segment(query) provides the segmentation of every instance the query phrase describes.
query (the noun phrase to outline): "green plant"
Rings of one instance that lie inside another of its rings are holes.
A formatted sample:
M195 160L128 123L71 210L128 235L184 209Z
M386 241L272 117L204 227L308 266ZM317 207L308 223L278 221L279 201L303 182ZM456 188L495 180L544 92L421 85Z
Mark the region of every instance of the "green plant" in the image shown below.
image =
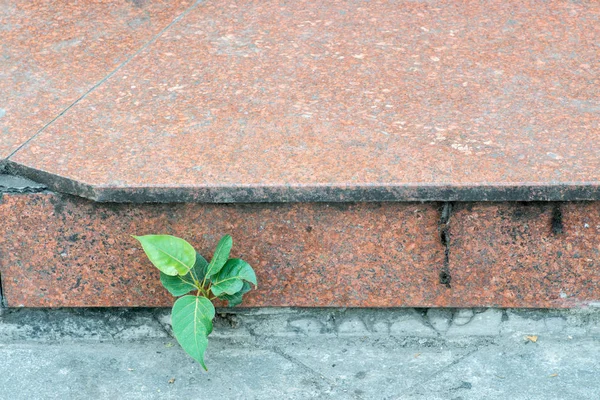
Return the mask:
M160 270L160 280L163 285L173 296L178 297L172 308L172 326L175 337L183 349L206 370L204 355L208 342L208 335L212 332L215 309L211 301L216 299L227 300L230 307L241 304L243 295L252 289L251 284L257 285L255 272L247 262L236 258L229 259L232 242L231 235L225 235L220 240L209 264L188 242L178 237L167 235L132 236L140 242L144 251L154 266ZM190 294L193 290L195 294Z

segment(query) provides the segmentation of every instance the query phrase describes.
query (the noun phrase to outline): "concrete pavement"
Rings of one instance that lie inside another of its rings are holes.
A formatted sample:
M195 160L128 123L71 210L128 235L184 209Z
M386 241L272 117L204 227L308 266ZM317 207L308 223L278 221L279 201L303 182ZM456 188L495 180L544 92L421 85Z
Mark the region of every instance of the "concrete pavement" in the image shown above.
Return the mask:
M593 309L572 311L503 310L327 309L277 309L239 310L218 317L206 356L209 372L205 373L180 348L170 335L169 312L164 309L105 309L5 310L0 321L0 399L270 399L533 399L600 399L600 311Z

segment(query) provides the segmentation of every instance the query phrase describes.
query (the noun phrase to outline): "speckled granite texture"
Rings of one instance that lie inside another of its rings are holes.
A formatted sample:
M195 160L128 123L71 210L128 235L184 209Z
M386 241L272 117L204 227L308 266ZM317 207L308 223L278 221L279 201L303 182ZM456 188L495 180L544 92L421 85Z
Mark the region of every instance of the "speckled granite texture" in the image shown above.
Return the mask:
M199 4L9 159L8 167L54 189L103 201L209 202L435 200L565 200L600 199L600 46L600 3L596 1L434 1L308 2L208 0ZM22 39L14 22L2 51L36 56L45 48L54 58L44 76L20 77L24 70L11 67L9 77L30 86L39 81L65 82L74 98L118 64L179 13L183 2L169 7L148 0L139 11L131 2L102 13L102 5L69 8L64 17L71 22L65 30L43 36L26 31L35 42ZM3 116L27 132L4 134L3 148L13 148L50 118L34 116L35 107L22 107L22 114ZM138 21L143 34L121 40L117 33L130 21ZM50 94L32 102L53 107L50 117L65 106ZM93 33L112 31L117 38L102 45ZM158 8L146 27L144 7ZM38 24L53 20L51 16L41 13ZM76 41L88 31L88 41ZM62 58L55 55L58 50L69 53Z
M220 236L229 232L234 238L233 255L247 259L257 271L260 289L248 295L246 306L433 307L581 307L600 300L600 203L540 204L457 204L445 217L440 204L390 203L216 205L212 204L138 205L96 203L78 198L48 193L32 194L4 194L0 206L0 268L4 295L9 306L47 307L72 306L168 306L173 300L158 284L158 275L130 234L168 233L186 238L204 255L209 257ZM441 273L447 274L446 284L441 282Z
M450 239L450 269L454 290L462 291L471 304L483 303L506 307L521 306L580 306L588 300L600 300L600 202L582 203L542 203L460 204L454 207L448 228ZM498 291L502 292L502 297L497 296Z
M54 0L17 1L0 0L0 161L8 156L98 83L125 62L165 28L192 4L191 0L86 1L73 2Z

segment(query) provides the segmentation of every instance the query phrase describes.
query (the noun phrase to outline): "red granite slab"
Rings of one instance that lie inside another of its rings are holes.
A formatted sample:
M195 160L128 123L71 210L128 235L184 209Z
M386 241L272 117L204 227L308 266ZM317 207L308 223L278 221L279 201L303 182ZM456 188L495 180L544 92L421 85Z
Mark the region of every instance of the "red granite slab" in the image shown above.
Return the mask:
M407 204L403 203L330 205L325 204L249 205L212 205L190 204L168 205L125 205L103 204L51 194L4 195L0 208L2 223L0 227L0 270L4 295L9 306L48 307L67 306L171 306L172 298L160 285L157 272L130 234L168 233L187 238L202 255L209 257L222 234L229 233L234 237L233 256L244 257L257 271L260 289L248 295L247 306L383 306L432 303L447 289L438 283L437 267L443 259L443 249L436 233L439 213L435 204Z
M0 163L21 145L147 43L192 3L188 0L83 1L73 2L55 0L13 1L0 1Z
M173 300L158 282L158 275L130 234L168 233L186 238L208 258L220 236L229 232L234 238L233 254L248 260L257 272L260 288L248 295L246 306L357 307L582 307L600 300L600 202L560 204L560 214L555 209L556 205L539 203L457 204L446 225L440 225L442 210L437 203L354 203L338 204L316 203L230 205L218 204L101 204L74 197L43 193L39 194L5 194L0 205L0 269L3 293L10 307L109 306L169 306ZM448 229L447 248L441 243L442 226ZM444 283L439 277L446 273Z
M557 200L600 199L600 46L600 3L596 1L447 1L293 2L228 0L203 2L146 49L10 159L14 170L48 184L53 188L103 201L217 201L480 200Z
M452 278L452 290L468 297L468 303L473 305L480 304L503 307L543 304L549 307L577 307L600 298L600 202L588 203L477 204L462 204L455 208L449 225L450 241L449 265Z

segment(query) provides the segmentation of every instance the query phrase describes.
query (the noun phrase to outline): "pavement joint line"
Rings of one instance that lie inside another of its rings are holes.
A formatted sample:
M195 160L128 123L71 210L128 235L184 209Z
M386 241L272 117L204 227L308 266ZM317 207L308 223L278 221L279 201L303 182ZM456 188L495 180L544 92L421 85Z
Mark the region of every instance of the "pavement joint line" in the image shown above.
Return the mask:
M439 331L432 323L427 313L428 309L430 308L424 308L422 309L415 309L417 315L420 319L423 324L431 329L436 333L438 337L443 337L442 332Z
M157 313L152 313L152 319L156 321L161 329L166 333L168 337L174 338L174 336L171 330L167 328L167 326L162 323Z
M263 349L269 350L292 363L296 365L313 376L320 381L326 383L331 391L337 388L336 383L317 371L316 371L301 361L283 351L282 349L277 346L271 346ZM317 380L314 382L318 384Z
M113 76L141 53L154 43L168 30L205 0L196 0L193 4L176 17L165 27L144 44L136 51L99 81L95 84L82 95L64 109L33 135L14 150L0 163L0 171L4 170L8 162L13 156L37 137L52 124L96 89Z
M475 346L475 348L459 357L448 364L435 371L420 381L407 388L405 392L399 399L408 399L410 395L412 395L415 390L426 382L431 380L438 375L458 364L472 355L480 351L482 347L488 347L492 343L482 346Z

